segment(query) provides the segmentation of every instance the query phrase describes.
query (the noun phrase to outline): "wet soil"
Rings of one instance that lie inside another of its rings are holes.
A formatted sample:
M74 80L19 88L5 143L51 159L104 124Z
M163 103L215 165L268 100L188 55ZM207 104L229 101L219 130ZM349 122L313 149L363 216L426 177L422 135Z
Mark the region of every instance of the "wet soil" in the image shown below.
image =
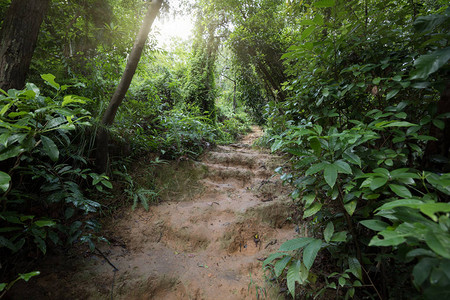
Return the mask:
M163 166L159 176L160 184L164 185L163 200L159 205L151 206L148 212L141 208L132 211L128 207L114 216L106 226L105 235L112 243L98 248L119 271L114 271L111 265L100 255L90 254L66 259L50 258L46 265L50 267L21 290L16 290L13 294L15 299L220 299L283 299L276 288L266 283L261 261L288 239L295 237L294 226L288 221L292 211L288 188L282 186L279 178L273 176L273 170L284 161L280 158L250 145L263 133L255 126L252 132L237 144L218 146L204 154L200 161L176 163Z

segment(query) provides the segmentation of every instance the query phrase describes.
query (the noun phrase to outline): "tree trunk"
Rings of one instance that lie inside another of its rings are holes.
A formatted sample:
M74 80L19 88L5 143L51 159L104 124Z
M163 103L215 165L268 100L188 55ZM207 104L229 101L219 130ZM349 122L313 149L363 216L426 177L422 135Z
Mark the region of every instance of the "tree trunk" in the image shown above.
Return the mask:
M24 87L27 74L36 44L41 24L49 6L50 0L13 0L8 9L0 34L0 88L6 91L11 88L20 89Z
M116 115L118 108L122 102L133 78L152 25L162 5L162 0L153 0L150 5L147 12L128 59L125 70L119 83L102 118L101 125L97 134L97 138L96 142L97 146L96 153L96 167L101 172L105 172L108 165L108 132L107 127L112 124Z

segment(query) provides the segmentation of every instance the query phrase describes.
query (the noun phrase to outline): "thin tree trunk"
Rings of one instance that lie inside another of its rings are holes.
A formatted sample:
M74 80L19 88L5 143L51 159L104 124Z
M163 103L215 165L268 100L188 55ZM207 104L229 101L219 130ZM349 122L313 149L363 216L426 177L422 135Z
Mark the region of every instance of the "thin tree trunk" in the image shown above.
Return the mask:
M151 27L156 17L160 10L163 0L153 0L150 5L147 12L128 59L125 70L119 83L102 118L101 125L97 134L96 165L97 169L102 172L106 171L108 164L108 132L107 127L113 124L118 108L122 102L129 87L136 70Z
M40 27L49 6L50 0L13 0L8 9L0 34L0 88L6 91L11 88L20 89L24 87L26 78L34 51L35 49Z

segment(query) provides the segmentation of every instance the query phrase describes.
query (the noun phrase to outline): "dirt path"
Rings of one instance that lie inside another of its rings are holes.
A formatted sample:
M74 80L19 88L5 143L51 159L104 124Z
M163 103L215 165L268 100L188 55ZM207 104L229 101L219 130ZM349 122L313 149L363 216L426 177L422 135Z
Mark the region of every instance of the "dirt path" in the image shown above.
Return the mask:
M167 199L159 205L152 206L148 212L140 208L117 216L117 221L108 226L108 236L113 245L100 248L119 270L114 277L114 299L257 299L257 290L268 292L267 299L277 299L277 290L265 286L261 260L279 247L281 243L295 235L294 227L286 221L290 214L290 202L287 196L288 192L273 175L273 169L281 164L281 160L275 156L253 149L250 144L263 133L255 126L252 133L248 135L238 144L219 146L204 155L200 162L191 162L175 168L167 183ZM48 299L110 299L114 272L111 267L102 257L91 255L77 263L77 273L70 277L63 271L41 276L36 283L47 291ZM59 287L49 291L49 287L56 282Z

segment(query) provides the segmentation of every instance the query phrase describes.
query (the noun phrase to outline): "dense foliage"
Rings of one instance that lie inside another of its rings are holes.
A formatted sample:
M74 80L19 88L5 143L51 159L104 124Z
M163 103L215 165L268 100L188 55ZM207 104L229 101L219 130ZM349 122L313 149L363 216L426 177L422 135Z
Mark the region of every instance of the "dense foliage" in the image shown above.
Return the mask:
M75 0L71 1L52 1L41 28L28 77L27 86L0 92L0 208L0 248L2 272L0 290L7 289L19 279L27 280L39 273L17 268L5 262L4 257L39 257L55 247L86 243L94 250L96 242L103 240L96 219L105 210L113 209L110 201L119 185L133 207L157 201L158 192L152 184L140 185L128 172L129 162L151 153L153 167L166 159L196 159L205 149L217 143L231 142L248 129L251 122L266 126L266 136L259 142L286 156L286 164L277 169L283 181L293 187L292 200L296 209L292 219L305 231L303 236L287 242L265 260L264 267L279 284L287 286L287 298L419 298L448 297L450 286L450 153L450 127L449 44L450 10L443 0L350 0L311 0L295 1L273 0L198 0L188 9L197 16L193 41L174 43L170 49L158 49L153 36L146 44L141 62L109 133L111 163L107 173L98 174L93 164L96 132L103 129L99 121L123 72L148 1L132 0ZM0 3L1 26L11 0ZM161 14L170 12L170 1Z
M107 173L99 174L93 162L96 149L95 137L100 125L100 118L107 105L125 67L128 54L148 3L135 0L117 1L93 0L89 1L53 1L44 19L28 76L28 82L24 89L0 90L0 188L2 192L0 202L0 249L2 270L0 290L2 294L18 280L28 280L39 273L13 262L22 257L30 257L36 260L57 247L65 249L85 243L94 251L96 242L105 241L101 234L98 218L120 204L115 198L125 196L134 209L138 203L148 210L149 203L158 201L158 191L152 182L141 184L128 171L131 162L144 156L153 157L148 170L168 159L196 159L205 149L217 143L231 142L249 129L249 119L241 107L235 112L230 102L222 101L215 104L217 92L215 86L216 60L218 45L214 28L204 26L203 20L198 20L196 43L183 42L175 43L170 49L158 50L153 37L147 42L142 59L131 86L109 132L111 142L109 146L110 164ZM0 15L4 17L10 2L0 5ZM209 34L211 43L204 43L202 37ZM169 7L165 5L162 13L167 15ZM217 122L216 111L220 116Z

